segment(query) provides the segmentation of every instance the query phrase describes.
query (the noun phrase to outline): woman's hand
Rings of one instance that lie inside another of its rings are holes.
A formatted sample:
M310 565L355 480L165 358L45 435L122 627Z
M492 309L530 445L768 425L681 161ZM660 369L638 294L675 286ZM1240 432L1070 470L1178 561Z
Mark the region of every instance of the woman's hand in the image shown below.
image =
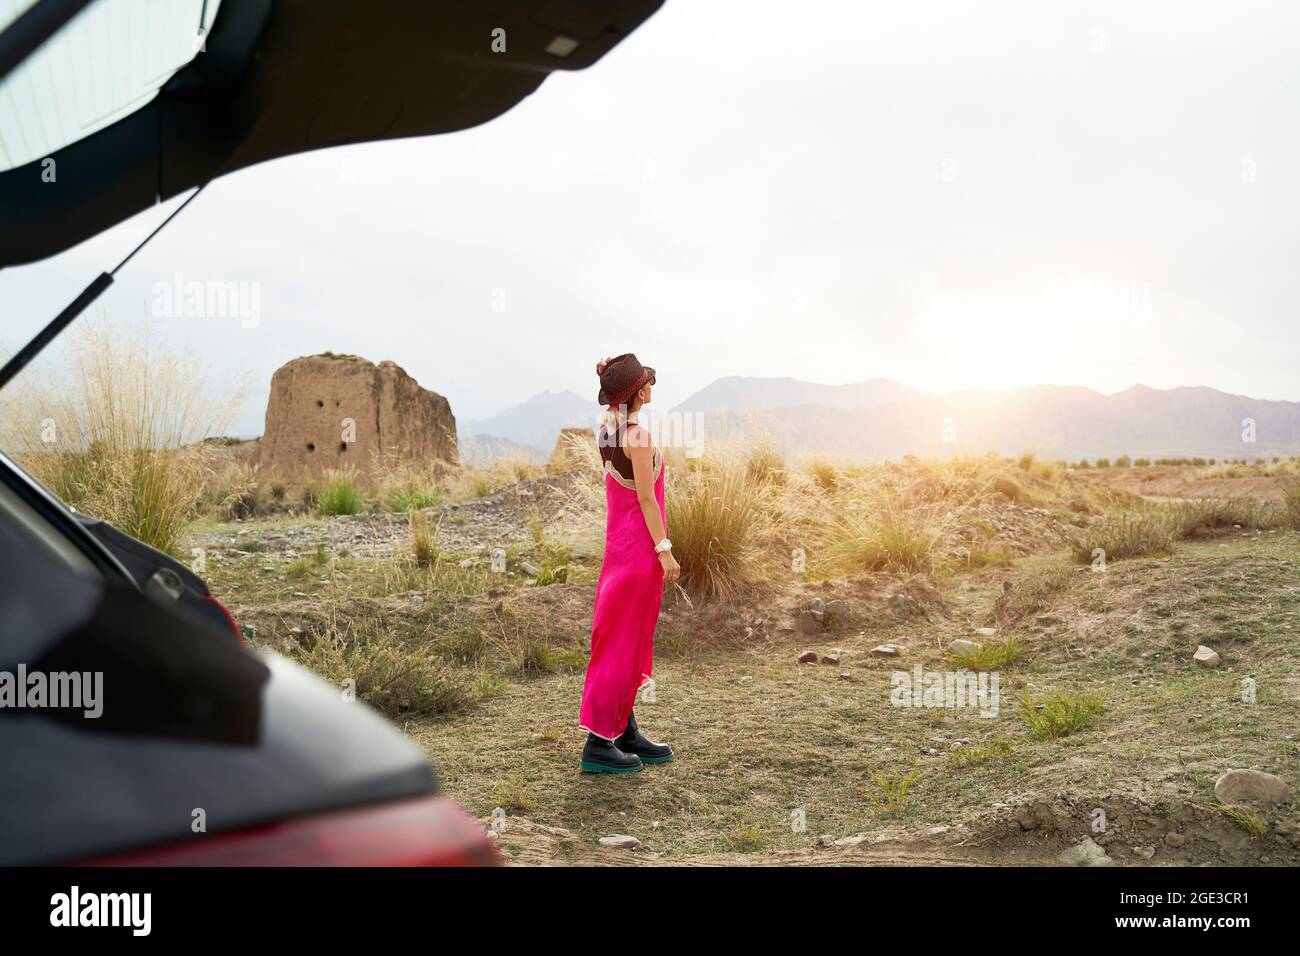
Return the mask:
M661 565L664 571L664 579L666 584L674 582L680 577L681 569L670 550L661 553L659 556Z

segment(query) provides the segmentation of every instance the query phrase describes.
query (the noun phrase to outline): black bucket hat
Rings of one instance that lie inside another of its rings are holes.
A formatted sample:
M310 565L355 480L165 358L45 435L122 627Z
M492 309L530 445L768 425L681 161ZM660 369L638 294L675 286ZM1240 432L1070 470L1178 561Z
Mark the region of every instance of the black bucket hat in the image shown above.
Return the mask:
M601 387L598 396L598 404L610 406L623 404L643 386L655 383L655 369L642 365L633 353L626 353L609 359L604 368L599 374Z

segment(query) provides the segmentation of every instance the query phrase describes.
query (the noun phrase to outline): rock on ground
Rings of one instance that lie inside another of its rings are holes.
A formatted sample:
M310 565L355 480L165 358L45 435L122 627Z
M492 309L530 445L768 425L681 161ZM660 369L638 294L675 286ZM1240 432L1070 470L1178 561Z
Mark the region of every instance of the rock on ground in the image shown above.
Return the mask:
M1278 776L1266 772L1249 769L1228 769L1215 783L1215 793L1219 800L1225 803L1249 802L1254 803L1277 803L1286 801L1290 786Z
M641 842L633 836L621 834L614 834L599 838L599 844L604 847L619 849L631 849L633 850L641 848Z
M1085 837L1080 843L1067 849L1060 854L1058 858L1062 864L1074 866L1114 866L1114 861L1109 858L1104 848L1095 843L1091 837Z
M1220 657L1216 652L1205 646L1199 646L1193 656L1193 658L1198 665L1209 668L1214 668L1218 666L1220 662Z

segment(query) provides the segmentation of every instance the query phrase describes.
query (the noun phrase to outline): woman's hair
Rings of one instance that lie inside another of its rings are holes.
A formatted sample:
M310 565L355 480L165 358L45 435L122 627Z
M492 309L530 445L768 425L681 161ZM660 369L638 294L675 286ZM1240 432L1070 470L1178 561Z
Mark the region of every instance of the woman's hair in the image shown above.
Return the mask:
M603 408L600 415L600 424L608 434L614 434L626 420L630 410L629 403L625 402L618 405L610 405Z

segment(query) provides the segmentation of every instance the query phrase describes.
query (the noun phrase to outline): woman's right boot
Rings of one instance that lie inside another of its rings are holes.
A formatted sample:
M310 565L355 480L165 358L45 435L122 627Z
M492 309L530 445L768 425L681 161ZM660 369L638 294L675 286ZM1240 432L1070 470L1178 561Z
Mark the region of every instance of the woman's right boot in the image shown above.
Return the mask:
M589 732L587 740L582 752L580 767L583 772L598 773L621 773L641 771L643 765L639 757L634 754L627 754L617 748L614 743Z

